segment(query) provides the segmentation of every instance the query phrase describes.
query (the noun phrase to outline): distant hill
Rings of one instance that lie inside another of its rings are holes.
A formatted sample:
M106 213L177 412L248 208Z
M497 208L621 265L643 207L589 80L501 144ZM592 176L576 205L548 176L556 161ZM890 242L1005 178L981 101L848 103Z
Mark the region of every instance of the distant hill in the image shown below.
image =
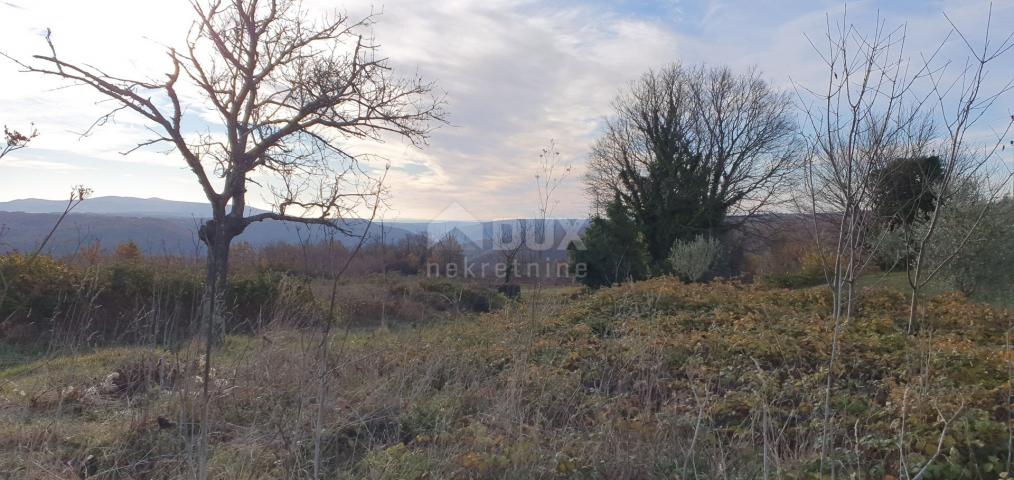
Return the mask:
M76 213L138 217L164 217L207 218L211 213L210 207L207 203L175 201L156 198L142 198L111 196L88 198L74 209ZM5 212L40 213L61 213L67 205L67 200L57 200L29 199L20 199L7 202L0 202L0 211ZM264 212L262 210L248 207L248 212L252 214Z
M137 217L75 213L69 215L57 231L47 248L47 253L59 256L74 253L82 246L98 243L106 250L111 250L120 243L133 240L145 254L160 255L202 255L204 250L197 236L200 221L194 218L145 216ZM0 212L0 253L14 250L21 251L33 251L56 222L60 214L42 213ZM238 239L259 248L272 243L298 243L301 239L316 242L325 238L325 227L300 225L288 222L267 221L251 225ZM351 235L339 237L341 242L348 245L356 243L367 223L362 220L352 220L348 225ZM409 232L386 224L385 229L386 241L394 243L405 237ZM371 229L371 236L379 235L379 229Z
M194 202L182 202L153 198L146 199L126 197L97 197L82 202L65 220L47 247L47 253L59 256L76 252L81 246L99 243L105 250L112 250L117 244L130 240L135 241L145 254L203 255L203 246L197 238L197 230L203 219L210 217L210 208L205 204ZM33 199L0 202L0 253L11 251L32 251L51 229L66 206L66 201ZM461 243L469 257L487 256L492 249L494 232L499 231L499 222L440 221L436 222L384 222L384 237L386 242L394 244L411 234L429 234L434 237L452 235ZM315 242L325 238L325 227L273 221L252 224L238 239L258 248L273 243L297 243L301 240ZM355 219L346 223L350 235L340 237L342 242L350 246L357 243L367 224L366 220ZM380 237L380 225L374 224L370 229L371 242ZM560 220L567 224L583 230L585 220ZM557 228L557 238L563 238L563 228ZM251 208L249 215L263 211Z

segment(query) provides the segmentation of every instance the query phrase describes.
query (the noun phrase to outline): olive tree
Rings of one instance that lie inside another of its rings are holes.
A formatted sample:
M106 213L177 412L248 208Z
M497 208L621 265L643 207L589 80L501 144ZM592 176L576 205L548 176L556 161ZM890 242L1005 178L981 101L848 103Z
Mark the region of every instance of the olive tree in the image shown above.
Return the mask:
M675 242L668 259L674 274L689 282L697 282L703 280L717 257L721 246L715 238L706 238L699 236L693 240Z

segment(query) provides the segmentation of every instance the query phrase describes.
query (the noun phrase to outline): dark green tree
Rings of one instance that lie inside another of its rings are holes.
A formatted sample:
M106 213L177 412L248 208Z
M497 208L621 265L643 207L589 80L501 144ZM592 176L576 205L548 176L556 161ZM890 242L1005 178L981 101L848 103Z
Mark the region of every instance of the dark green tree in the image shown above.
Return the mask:
M605 217L595 216L582 236L584 249L575 248L573 244L569 246L573 272L586 272L579 280L588 287L597 288L622 283L629 280L641 280L649 276L649 257L643 235L637 223L617 200L607 205Z
M871 177L876 183L873 189L873 210L879 218L886 222L890 229L910 226L917 220L926 218L935 208L937 194L934 187L943 175L943 166L939 156L922 156L911 158L899 158L891 161L876 171Z
M675 242L692 240L698 236L720 236L726 227L724 220L729 210L729 206L710 200L708 190L709 174L700 154L695 154L684 148L680 148L675 151L658 157L656 161L647 166L646 173L639 179L623 179L630 187L619 195L623 204L634 206L640 230L644 233L648 251L654 266L659 267L658 262L667 258ZM640 197L628 192L641 191Z
M676 240L690 241L700 235L711 238L720 236L730 227L754 214L776 197L776 190L787 177L797 152L791 102L787 95L774 89L754 71L739 75L724 67L687 67L673 65L649 72L618 97L604 134L595 145L590 159L587 186L598 208L616 197L631 215L643 233L654 270L666 271L666 258ZM739 221L729 222L734 215Z

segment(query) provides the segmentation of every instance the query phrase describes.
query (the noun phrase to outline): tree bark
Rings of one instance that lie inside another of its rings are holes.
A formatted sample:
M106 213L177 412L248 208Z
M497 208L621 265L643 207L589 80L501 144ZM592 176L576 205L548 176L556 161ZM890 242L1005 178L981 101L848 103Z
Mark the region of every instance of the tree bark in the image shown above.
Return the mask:
M225 332L224 315L224 299L228 290L228 278L229 256L232 240L240 234L245 228L244 220L233 215L214 215L218 217L208 221L200 228L199 237L207 247L207 266L205 286L205 295L202 319L200 326L206 337L206 341L213 344L219 343L224 337Z

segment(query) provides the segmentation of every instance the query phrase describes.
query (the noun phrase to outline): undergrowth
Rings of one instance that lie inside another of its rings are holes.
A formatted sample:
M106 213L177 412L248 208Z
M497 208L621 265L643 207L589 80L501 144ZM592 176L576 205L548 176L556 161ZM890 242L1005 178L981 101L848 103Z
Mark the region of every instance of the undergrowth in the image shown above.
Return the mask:
M718 283L694 285L662 278L575 296L549 293L533 309L529 298L486 314L469 314L412 328L370 331L338 329L329 341L321 439L323 478L389 479L470 478L760 478L766 467L771 478L815 478L818 465L823 402L830 345L829 296L823 289L783 290ZM305 478L312 472L314 416L318 409L318 335L310 330L270 329L254 335L232 336L215 356L211 379L200 379L202 359L188 349L121 348L25 363L0 372L0 470L12 478L44 478L89 470L103 478L176 478L187 475L193 436L194 391L207 380L213 394L212 466L214 478ZM832 381L832 461L840 478L903 478L931 461L923 479L993 479L1006 477L1010 383L1004 337L1011 319L1006 312L970 303L955 294L938 297L926 304L920 335L905 335L907 300L897 292L864 290L858 313L846 327Z

